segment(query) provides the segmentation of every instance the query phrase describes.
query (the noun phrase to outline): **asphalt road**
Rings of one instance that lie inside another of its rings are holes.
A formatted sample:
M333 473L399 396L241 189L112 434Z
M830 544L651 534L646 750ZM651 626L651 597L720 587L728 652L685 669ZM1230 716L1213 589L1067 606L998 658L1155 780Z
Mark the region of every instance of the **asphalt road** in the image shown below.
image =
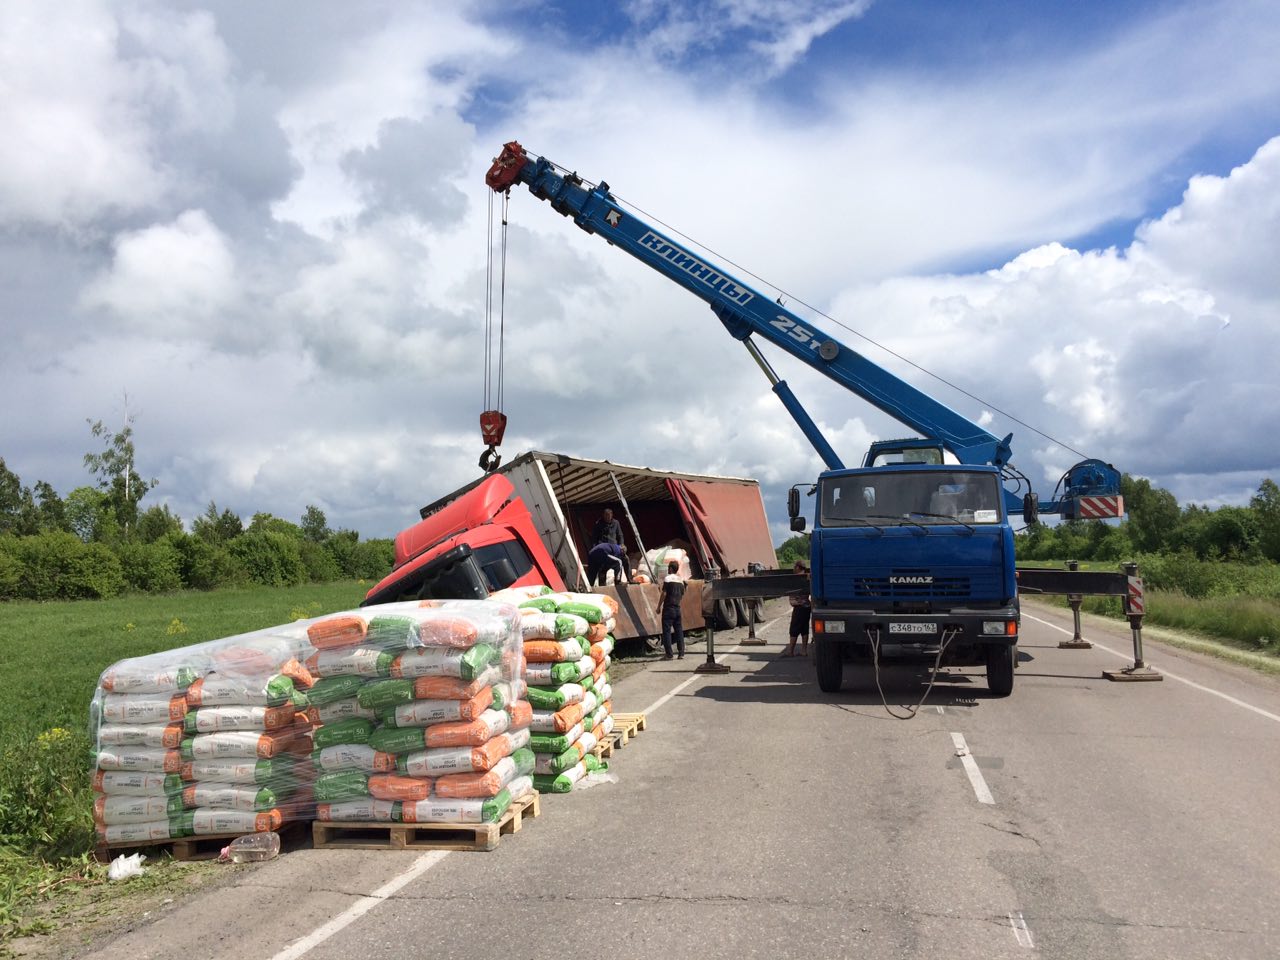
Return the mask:
M1132 656L1127 628L1090 622L1084 634L1107 649L1058 650L1070 615L1027 604L1015 691L1008 699L989 698L980 670L952 670L935 688L915 720L891 719L870 676L848 670L840 695L820 694L809 662L778 658L785 620L765 625L766 647L740 647L725 658L733 672L715 677L692 673L701 656L660 664L618 682L615 709L649 714L649 729L614 756L615 782L543 800L543 814L491 853L297 850L268 863L229 868L225 885L181 900L92 954L105 960L158 957L338 960L438 957L574 958L931 957L1227 958L1280 957L1276 904L1280 880L1280 682L1149 642L1146 659L1170 676L1162 683L1116 684L1100 677ZM890 704L913 703L924 689L916 675L895 669L882 677ZM719 636L725 650L746 631Z

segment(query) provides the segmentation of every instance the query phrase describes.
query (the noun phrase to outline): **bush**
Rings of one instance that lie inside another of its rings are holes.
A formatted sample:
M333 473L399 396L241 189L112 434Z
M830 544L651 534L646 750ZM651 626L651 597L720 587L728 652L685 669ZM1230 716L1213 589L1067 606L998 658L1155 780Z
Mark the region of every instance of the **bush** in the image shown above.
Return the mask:
M51 860L77 854L92 847L94 838L91 815L92 801L88 783L89 743L85 733L54 727L34 738L21 737L4 745L0 752L0 847L10 847L38 857Z
M119 561L110 549L99 543L85 544L72 534L59 531L23 538L19 541L17 558L20 564L18 595L23 598L37 600L106 598L118 595L124 587L124 579Z
M0 600L18 599L19 593L21 565L17 555L18 549L18 542L16 538L3 535L0 539Z
M229 553L242 564L252 582L268 586L294 586L308 581L308 572L302 560L298 539L285 534L270 531L249 532L233 539L228 546Z
M351 555L351 575L358 579L379 580L391 571L394 561L394 542L388 539L373 539L356 544Z
M180 589L182 585L181 559L176 549L167 540L154 543L127 543L120 546L117 551L126 583L133 589L148 592L162 592Z
M310 580L319 583L336 581L342 578L342 573L333 555L320 543L308 540L300 542L299 546L301 558Z
M181 533L167 535L162 542L171 547L177 555L180 575L184 585L193 589L208 590L224 586L242 585L248 582L248 575L243 566L222 546L197 536Z

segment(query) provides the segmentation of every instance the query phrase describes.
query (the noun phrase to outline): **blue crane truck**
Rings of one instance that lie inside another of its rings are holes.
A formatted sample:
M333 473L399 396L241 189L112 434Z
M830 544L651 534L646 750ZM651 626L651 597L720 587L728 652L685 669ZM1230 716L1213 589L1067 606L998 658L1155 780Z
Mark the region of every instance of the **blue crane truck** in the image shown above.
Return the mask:
M520 184L584 230L637 258L708 303L731 337L741 342L765 374L774 391L827 467L809 487L816 501L811 540L811 592L817 680L824 693L841 689L845 664L904 659L944 664L985 666L990 692L1004 697L1013 691L1020 617L1019 592L1011 514L1033 524L1042 513L1069 519L1123 516L1119 472L1099 460L1083 460L1064 475L1052 497L1041 501L1010 461L1012 435L1000 439L842 343L645 221L613 196L607 183L593 184L542 157L529 156L518 142L509 142L488 171L485 183L500 194ZM913 439L875 442L858 467L847 467L788 386L775 373L756 342L757 337L798 358L919 434ZM719 583L717 596L758 596L765 588L759 579L737 578L741 583ZM1056 570L1053 582L1043 583L1044 592L1093 592ZM788 507L792 530L804 531L799 484L789 490ZM778 593L798 586L792 577L773 577Z

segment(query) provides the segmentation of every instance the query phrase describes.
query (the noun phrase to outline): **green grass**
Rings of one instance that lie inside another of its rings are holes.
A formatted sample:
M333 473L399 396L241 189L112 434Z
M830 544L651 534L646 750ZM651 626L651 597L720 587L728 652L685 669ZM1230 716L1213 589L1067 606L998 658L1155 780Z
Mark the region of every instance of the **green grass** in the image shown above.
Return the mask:
M0 956L7 938L33 930L25 912L64 876L84 882L102 879L87 859L93 845L89 772L88 708L103 669L122 659L145 655L357 606L367 587L362 584L345 582L284 588L259 587L127 597L101 601L13 602L0 604Z

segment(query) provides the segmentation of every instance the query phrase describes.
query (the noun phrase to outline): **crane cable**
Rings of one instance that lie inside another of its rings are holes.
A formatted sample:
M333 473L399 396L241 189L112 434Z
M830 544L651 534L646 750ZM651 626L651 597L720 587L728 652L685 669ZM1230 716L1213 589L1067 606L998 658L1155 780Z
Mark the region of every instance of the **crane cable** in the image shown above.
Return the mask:
M914 368L1013 422L1039 435L1054 444L1082 458L1086 458L1085 454L1020 419L906 357L797 297L704 244L641 208L610 191L610 196L614 201L631 209L646 218L776 292ZM557 164L551 163L557 170L568 172ZM596 184L583 180L585 184L595 189Z
M505 291L509 190L502 196L498 271L497 318L495 326L494 204L493 193L489 194L486 254L485 332L483 390L482 435L488 444L480 459L479 466L487 472L495 471L501 462L496 449L500 443L507 418L502 412L504 399Z

